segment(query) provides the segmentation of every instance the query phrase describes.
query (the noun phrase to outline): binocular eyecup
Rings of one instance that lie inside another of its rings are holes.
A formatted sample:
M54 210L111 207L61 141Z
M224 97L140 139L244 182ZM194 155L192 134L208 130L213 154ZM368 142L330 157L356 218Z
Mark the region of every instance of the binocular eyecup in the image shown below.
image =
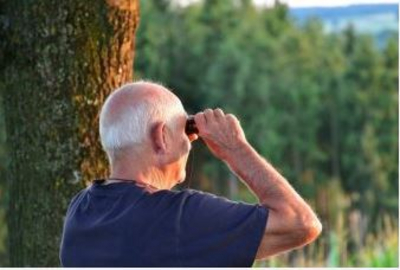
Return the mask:
M196 134L198 134L199 131L198 130L196 124L194 120L194 116L193 115L189 115L188 118L186 122L185 131L187 135Z

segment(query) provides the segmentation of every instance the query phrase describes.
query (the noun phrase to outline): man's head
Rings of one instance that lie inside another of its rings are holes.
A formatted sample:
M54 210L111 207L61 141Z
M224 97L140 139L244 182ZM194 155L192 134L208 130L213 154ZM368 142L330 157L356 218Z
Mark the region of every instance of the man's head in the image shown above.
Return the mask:
M190 140L184 132L187 115L179 99L170 91L161 85L150 82L138 81L138 82L126 84L112 93L107 99L101 111L100 118L100 136L102 145L109 158L112 169L130 170L134 167L149 178L164 178L157 181L166 181L170 183L163 186L170 186L182 181L185 176L185 167L190 147ZM149 181L156 181L154 179L145 179Z

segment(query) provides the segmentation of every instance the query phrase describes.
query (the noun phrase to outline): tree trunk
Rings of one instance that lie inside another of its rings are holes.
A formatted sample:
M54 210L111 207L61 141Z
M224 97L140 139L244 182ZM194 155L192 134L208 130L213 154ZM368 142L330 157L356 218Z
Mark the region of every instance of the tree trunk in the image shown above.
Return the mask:
M8 216L10 260L11 266L59 266L58 256L63 219L70 199L74 194L93 178L107 175L108 165L98 139L98 114L105 97L115 88L132 79L134 38L135 31L138 25L139 14L138 0L104 0L86 1L74 0L66 1L44 0L38 1L14 0L3 3L3 34L6 38L0 78L4 103L10 164L7 176L10 189L10 199Z

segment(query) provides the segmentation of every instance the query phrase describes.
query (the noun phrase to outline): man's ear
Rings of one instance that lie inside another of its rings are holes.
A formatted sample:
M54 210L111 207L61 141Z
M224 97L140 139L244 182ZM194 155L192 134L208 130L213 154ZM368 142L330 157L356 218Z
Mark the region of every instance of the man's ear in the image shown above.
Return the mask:
M167 152L167 130L165 122L156 122L151 130L151 141L154 152L158 154L163 154Z

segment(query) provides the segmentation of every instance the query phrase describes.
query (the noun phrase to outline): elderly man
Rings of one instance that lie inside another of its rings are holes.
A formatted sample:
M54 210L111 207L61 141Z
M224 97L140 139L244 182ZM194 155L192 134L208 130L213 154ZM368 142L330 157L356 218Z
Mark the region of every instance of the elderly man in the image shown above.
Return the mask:
M61 243L60 257L62 266L82 267L87 266L140 267L202 267L207 266L250 267L256 259L263 259L281 252L300 247L314 240L320 234L321 224L312 210L283 177L248 144L238 119L233 115L224 113L221 109L208 109L193 116L199 134L186 134L185 127L188 117L179 99L172 92L158 84L140 81L122 86L107 98L100 115L100 131L101 143L109 158L111 173L108 179L97 180L73 198L67 211ZM215 157L226 163L229 167L259 199L259 204L254 205L233 201L195 190L174 191L170 189L185 180L185 167L192 142L200 136Z

